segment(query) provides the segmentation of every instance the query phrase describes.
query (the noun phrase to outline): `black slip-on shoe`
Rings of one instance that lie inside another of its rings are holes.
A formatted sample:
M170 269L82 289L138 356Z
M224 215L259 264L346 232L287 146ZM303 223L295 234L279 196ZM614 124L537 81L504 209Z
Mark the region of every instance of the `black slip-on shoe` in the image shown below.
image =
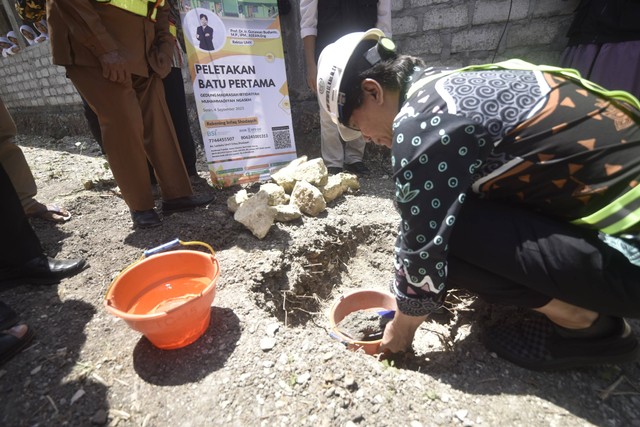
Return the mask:
M155 209L149 209L151 210L138 211L130 210L134 228L141 228L141 229L157 227L161 225L161 220Z
M86 263L84 259L59 260L42 255L31 260L19 266L5 269L1 273L0 285L17 285L24 284L47 285L57 284L63 279L74 275L82 271Z
M343 168L339 167L331 166L332 167L327 167L328 173L332 175L335 175L339 173L343 172Z
M0 366L1 366L19 353L30 344L33 339L34 333L28 325L27 330L23 336L19 338L7 332L0 332Z
M0 301L0 331L8 329L18 323L19 319L17 314L11 307L4 303L5 302Z
M177 198L178 199L164 200L162 203L162 211L165 216L175 212L185 211L193 209L197 207L204 206L212 202L216 198L213 194L202 193L200 194Z
M637 360L640 355L640 346L628 323L623 318L614 318L615 325L611 333L601 337L575 337L569 338L561 336L558 332L558 327L544 316L522 319L517 322L506 324L498 324L489 328L486 334L485 343L488 349L503 358L519 366L533 370L556 370L630 362Z

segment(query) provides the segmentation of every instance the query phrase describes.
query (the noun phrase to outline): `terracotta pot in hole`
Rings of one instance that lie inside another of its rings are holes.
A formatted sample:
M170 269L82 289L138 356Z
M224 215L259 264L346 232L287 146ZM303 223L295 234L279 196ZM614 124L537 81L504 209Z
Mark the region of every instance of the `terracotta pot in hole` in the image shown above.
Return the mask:
M360 310L368 310L376 312L384 310L397 310L395 298L391 293L375 290L357 290L341 297L335 301L330 310L329 317L332 336L342 342L351 350L363 349L365 353L372 355L379 353L379 348L382 340L364 341L358 341L346 336L340 332L337 326L345 317L354 312Z

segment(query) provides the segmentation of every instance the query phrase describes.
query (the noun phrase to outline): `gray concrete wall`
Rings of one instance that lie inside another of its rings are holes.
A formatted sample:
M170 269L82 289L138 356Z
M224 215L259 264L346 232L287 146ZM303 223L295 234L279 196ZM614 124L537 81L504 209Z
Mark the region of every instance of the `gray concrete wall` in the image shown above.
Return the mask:
M420 56L435 66L460 66L497 61L515 57L538 63L557 65L566 41L565 36L577 0L392 0L392 20L393 36L401 52ZM70 82L65 78L63 68L52 65L49 53L49 44L27 47L17 56L0 59L0 95L16 120L20 133L41 133L59 137L71 134L88 134L79 98ZM299 29L298 1L292 0L293 8L289 14L281 17L281 23L296 142L300 153L317 155L319 128L316 102L311 91L307 88ZM194 137L200 138L190 83L185 81L188 98L188 107L194 122Z

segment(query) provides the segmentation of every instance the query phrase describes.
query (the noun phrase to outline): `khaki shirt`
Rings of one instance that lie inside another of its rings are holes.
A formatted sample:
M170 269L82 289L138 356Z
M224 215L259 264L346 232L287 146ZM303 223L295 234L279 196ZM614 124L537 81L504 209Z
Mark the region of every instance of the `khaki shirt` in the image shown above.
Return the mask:
M156 22L105 3L99 3L92 0L48 0L47 5L47 12L53 61L57 65L71 65L100 67L99 56L105 53L118 50L128 63L129 70L132 74L146 77L150 75L150 70L164 77L170 70L173 53L173 37L169 31L168 15L169 10L166 4L158 10Z

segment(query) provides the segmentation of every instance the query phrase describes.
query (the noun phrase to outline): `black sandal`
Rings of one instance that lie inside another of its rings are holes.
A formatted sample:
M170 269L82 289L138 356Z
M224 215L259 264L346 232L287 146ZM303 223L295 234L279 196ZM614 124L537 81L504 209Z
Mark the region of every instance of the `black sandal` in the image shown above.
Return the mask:
M503 358L519 366L533 370L556 370L636 361L640 355L640 346L628 323L623 318L611 318L614 323L612 332L603 337L570 337L562 336L559 332L559 328L544 316L522 319L518 322L504 325L498 324L489 328L486 335L485 343L488 349Z

